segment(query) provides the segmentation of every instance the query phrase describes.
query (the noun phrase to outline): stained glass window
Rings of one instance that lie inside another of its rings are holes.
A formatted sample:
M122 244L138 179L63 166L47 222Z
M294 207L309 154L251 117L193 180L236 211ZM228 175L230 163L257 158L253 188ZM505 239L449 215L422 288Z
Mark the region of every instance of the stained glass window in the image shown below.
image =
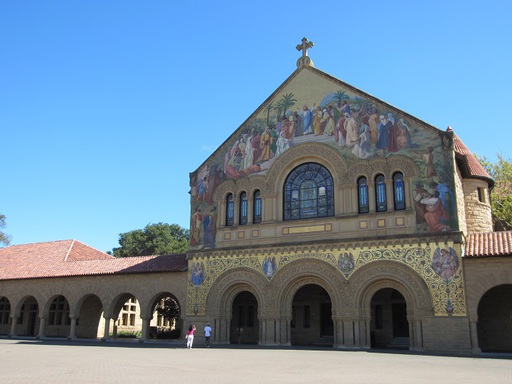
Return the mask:
M294 220L321 217L334 216L334 188L332 176L328 170L320 164L314 163L305 163L294 169L288 176L285 182L284 189L284 199L283 220Z
M404 210L405 208L405 194L404 187L403 174L399 172L398 172L393 175L393 180L394 202L394 209L397 210Z
M363 176L358 179L358 205L359 213L368 213L369 211L369 202L368 189L367 178Z
M258 190L254 192L253 201L253 223L261 223L262 219L262 207L261 192Z
M387 201L386 190L385 179L383 175L378 175L375 179L375 183L376 205L376 211L379 212L383 212L387 211Z
M248 216L248 205L247 196L246 192L242 192L240 195L240 204L239 221L239 225L245 225L247 224Z
M233 226L234 222L234 199L233 194L229 193L226 199L226 226Z

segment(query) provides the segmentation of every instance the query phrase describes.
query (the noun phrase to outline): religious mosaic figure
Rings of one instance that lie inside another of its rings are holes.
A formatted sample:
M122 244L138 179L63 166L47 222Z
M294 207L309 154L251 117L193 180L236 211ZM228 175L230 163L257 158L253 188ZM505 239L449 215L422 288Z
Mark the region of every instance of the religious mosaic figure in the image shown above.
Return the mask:
M205 266L203 262L197 262L192 264L192 268L191 279L192 283L197 287L202 284L206 276L205 271Z
M277 269L277 264L276 259L277 258L268 256L263 262L263 271L265 275L267 278L271 278L276 271Z
M459 266L459 261L456 253L454 249L450 247L449 250L437 248L434 253L432 265L433 270L442 278L445 283L448 283L458 270Z
M344 254L340 253L339 257L338 258L338 268L346 275L350 274L350 272L354 269L355 265L353 254L345 252Z

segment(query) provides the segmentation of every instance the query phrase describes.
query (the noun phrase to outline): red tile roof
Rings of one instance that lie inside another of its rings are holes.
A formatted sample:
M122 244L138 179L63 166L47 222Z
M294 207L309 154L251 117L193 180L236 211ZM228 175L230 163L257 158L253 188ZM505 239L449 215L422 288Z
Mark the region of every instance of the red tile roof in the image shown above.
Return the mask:
M502 231L504 232L478 233L468 235L465 253L465 257L478 257L501 256L512 256L512 231Z
M477 178L486 180L491 188L495 184L492 178L481 164L455 133L454 134L454 148L456 156L456 161L458 166L461 173L464 178ZM448 127L446 132L453 132L452 128Z
M96 275L139 273L187 271L186 255L145 256L122 258L115 258L75 240L58 241L10 246L6 248L0 248L0 280L26 279L39 278Z

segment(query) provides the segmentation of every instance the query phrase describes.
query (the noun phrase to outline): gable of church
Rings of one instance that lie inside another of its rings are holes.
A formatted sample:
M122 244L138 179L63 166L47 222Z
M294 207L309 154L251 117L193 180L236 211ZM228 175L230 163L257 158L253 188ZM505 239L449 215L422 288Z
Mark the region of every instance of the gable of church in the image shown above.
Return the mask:
M402 111L310 66L303 66L295 71L205 162L197 171L191 174L191 229L200 222L206 234L209 222L216 223L219 210L218 203L213 198L215 190L224 180L237 180L261 175L265 176L278 158L291 149L305 143L321 143L337 151L349 166L377 159L389 159L394 156L404 156L415 162L418 172L412 183L415 193L417 214L424 216L426 211L439 209L437 225L419 227L418 232L433 232L458 230L454 188L454 167L453 138L451 133L441 131ZM204 241L201 237L192 247L201 247ZM210 240L209 245L215 246Z

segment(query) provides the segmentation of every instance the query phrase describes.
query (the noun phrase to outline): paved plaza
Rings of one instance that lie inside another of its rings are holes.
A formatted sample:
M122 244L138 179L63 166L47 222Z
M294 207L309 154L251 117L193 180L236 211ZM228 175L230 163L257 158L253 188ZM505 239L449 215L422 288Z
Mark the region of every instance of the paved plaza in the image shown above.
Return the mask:
M0 364L3 383L163 383L242 383L246 384L259 383L371 383L465 383L512 383L512 359L507 355L479 358L436 356L405 353L350 351L298 348L280 349L240 346L204 348L198 345L189 351L182 343L156 343L76 341L0 339Z

